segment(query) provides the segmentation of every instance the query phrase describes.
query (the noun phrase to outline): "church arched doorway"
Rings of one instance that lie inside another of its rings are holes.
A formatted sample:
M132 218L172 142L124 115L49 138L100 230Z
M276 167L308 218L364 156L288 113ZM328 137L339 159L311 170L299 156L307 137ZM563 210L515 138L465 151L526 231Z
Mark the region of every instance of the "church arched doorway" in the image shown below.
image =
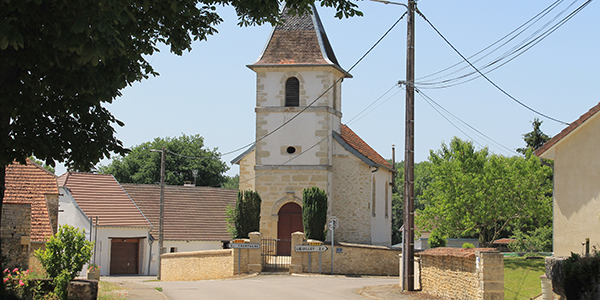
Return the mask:
M278 227L277 236L278 240L277 251L277 255L287 256L291 255L291 233L299 231L303 232L302 214L302 210L301 206L293 202L289 202L281 207L278 213Z

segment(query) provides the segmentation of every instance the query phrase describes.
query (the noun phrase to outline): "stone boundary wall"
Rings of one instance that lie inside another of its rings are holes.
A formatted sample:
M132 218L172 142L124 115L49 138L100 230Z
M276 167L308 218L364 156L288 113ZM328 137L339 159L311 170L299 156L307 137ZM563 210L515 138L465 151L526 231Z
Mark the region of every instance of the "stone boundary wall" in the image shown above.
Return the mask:
M223 249L219 250L211 250L175 253L166 253L161 255L161 281L191 281L213 279L220 279L229 278L234 275L234 269L233 250L229 249Z
M419 253L421 265L421 283L422 291L446 299L459 300L486 299L500 300L504 299L504 272L503 257L501 253L489 248L482 248L462 249L441 247L424 251Z
M334 263L333 274L356 275L393 276L399 276L399 256L401 253L401 249L379 246L345 243L334 243ZM292 258L289 273L319 273L319 253L315 252L295 252L294 250L296 245L308 245L311 243L321 243L323 242L311 240L305 240L305 233L297 232L292 234ZM331 243L323 243L329 249L321 254L321 270L323 274L331 274ZM310 271L309 268L309 256L310 258Z
M7 260L3 262L3 267L10 269L17 268L25 270L29 268L29 239L31 231L31 204L3 203L1 215L2 220L0 230L2 255Z

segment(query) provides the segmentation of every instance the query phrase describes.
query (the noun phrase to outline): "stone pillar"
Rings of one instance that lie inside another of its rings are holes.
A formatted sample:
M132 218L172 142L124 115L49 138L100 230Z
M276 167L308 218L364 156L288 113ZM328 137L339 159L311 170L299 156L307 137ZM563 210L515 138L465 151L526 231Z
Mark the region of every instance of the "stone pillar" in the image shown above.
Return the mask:
M291 249L291 261L289 269L289 274L296 273L303 273L303 264L304 252L295 252L295 245L304 245L305 235L303 232L296 232L292 234Z
M261 248L257 249L248 249L248 271L254 273L261 273L263 268L262 261L261 253L262 249ZM259 232L250 232L249 237L250 243L262 245L262 234Z
M497 251L476 251L476 267L479 281L480 299L485 300L504 300L504 277L503 254Z

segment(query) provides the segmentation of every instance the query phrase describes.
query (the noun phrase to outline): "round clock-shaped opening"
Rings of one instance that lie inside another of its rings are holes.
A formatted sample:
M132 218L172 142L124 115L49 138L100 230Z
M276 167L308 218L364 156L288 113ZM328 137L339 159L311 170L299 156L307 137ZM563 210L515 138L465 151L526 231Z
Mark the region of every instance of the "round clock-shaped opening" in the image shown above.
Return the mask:
M286 152L289 154L294 154L296 152L296 148L291 146L289 147L287 147Z

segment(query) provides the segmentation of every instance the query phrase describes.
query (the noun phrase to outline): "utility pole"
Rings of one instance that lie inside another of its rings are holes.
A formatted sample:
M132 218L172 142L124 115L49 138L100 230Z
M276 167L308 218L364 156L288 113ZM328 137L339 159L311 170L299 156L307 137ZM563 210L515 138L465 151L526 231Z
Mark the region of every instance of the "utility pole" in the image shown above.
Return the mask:
M414 62L414 35L415 0L408 0L407 27L407 47L406 70L406 113L405 136L405 171L404 194L405 209L404 216L403 251L404 275L405 290L410 291L414 291L414 71L415 67Z
M164 234L163 236L164 222L164 192L165 182L164 184L165 176L165 154L166 150L163 145L161 152L161 165L160 182L161 186L160 191L159 219L159 233L158 256L158 270L157 279L161 280L161 256L163 248Z
M414 40L415 18L416 0L409 0L407 5L387 0L371 0L387 4L392 4L404 6L407 10L407 45L406 68L406 95L405 154L404 207L404 223L402 256L403 264L402 284L403 290L414 291L414 72L415 68L414 61Z

